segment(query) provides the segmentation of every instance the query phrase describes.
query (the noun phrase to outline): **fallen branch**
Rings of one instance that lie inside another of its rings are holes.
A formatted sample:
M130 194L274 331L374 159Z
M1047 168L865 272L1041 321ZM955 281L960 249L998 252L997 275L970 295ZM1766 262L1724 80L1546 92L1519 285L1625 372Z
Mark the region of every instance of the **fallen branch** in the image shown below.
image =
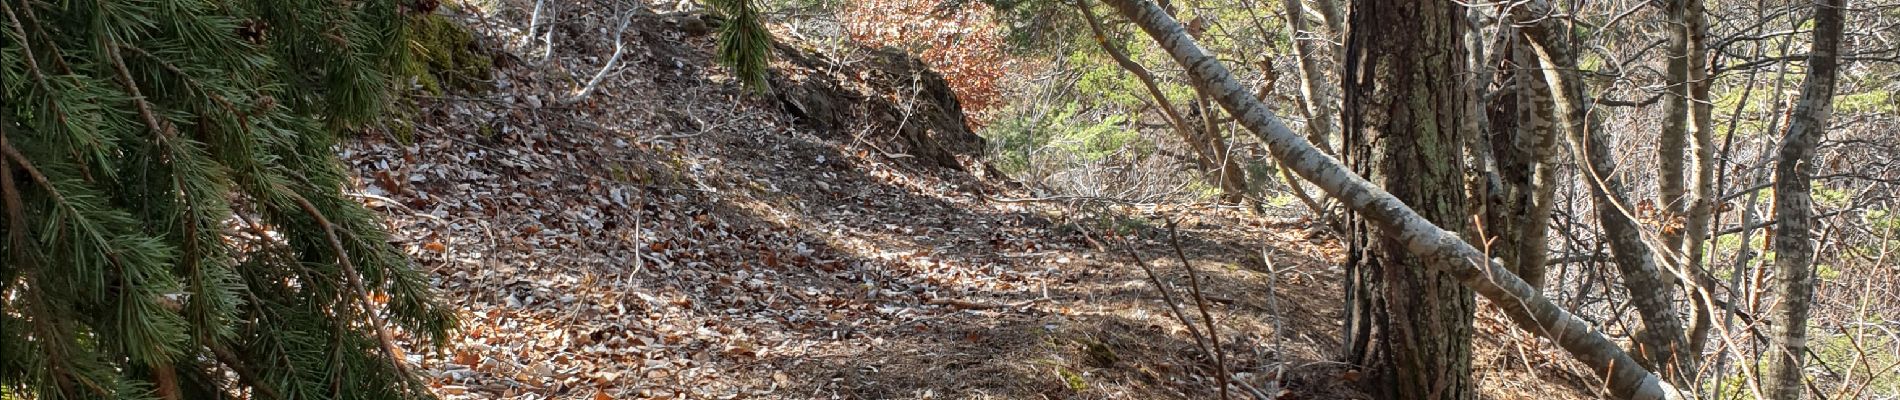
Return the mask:
M1042 299L1034 299L1004 304L977 302L959 299L930 297L925 300L925 304L944 306L964 310L1019 309L1034 304Z
M616 2L615 17L619 22L614 34L614 52L600 70L581 88L562 101L563 104L573 104L584 100L596 90L598 86L605 78L618 64L620 59L625 52L626 46L623 37L632 20L631 12L623 12L620 5Z

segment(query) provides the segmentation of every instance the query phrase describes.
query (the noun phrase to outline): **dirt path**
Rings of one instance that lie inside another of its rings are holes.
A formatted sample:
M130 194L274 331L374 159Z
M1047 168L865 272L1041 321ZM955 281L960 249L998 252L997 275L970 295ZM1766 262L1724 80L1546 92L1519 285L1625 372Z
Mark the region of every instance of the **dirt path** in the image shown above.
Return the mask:
M794 123L781 104L745 94L715 75L706 40L663 30L641 30L624 74L607 82L590 101L568 106L556 102L569 86L557 77L591 70L583 54L562 54L549 66L498 62L495 94L423 97L412 138L367 134L342 149L360 179L360 198L387 215L396 238L435 277L444 301L460 309L462 330L446 350L415 355L445 399L566 399L1215 398L1213 364L1120 243L1130 243L1170 290L1184 297L1191 286L1162 221L1177 219L1180 247L1200 273L1228 370L1248 386L1279 398L1351 398L1350 374L1328 354L1338 346L1338 247L1301 228L1229 209L1185 207L1144 210L1078 203L994 201L982 193L1017 196L1001 184L890 152L888 130L817 130ZM479 29L490 20L464 18Z
M1079 228L1093 224L1065 204L993 202L969 191L986 183L909 170L876 154L807 134L733 129L669 145L606 132L563 130L561 135L483 140L452 132L424 132L419 142L405 146L374 140L360 141L345 153L362 174L369 203L387 212L414 255L438 276L447 301L463 307L465 333L451 351L426 361L449 398L570 398L600 393L613 398L913 398L1097 398L1202 397L1212 388L1191 339L1125 254L1098 251ZM1324 359L1309 349L1332 347L1333 272L1312 258L1325 248L1309 243L1299 229L1265 226L1259 220L1220 210L1165 212L1183 219L1182 244L1203 272L1232 368L1267 386L1272 368ZM1156 219L1120 223L1174 291L1186 290L1186 275L1168 253ZM1265 303L1269 275L1258 254L1271 241L1269 249L1279 268L1276 305ZM566 115L534 110L520 116L531 125L556 128ZM1278 334L1275 325L1309 327ZM1289 321L1259 320L1277 314Z

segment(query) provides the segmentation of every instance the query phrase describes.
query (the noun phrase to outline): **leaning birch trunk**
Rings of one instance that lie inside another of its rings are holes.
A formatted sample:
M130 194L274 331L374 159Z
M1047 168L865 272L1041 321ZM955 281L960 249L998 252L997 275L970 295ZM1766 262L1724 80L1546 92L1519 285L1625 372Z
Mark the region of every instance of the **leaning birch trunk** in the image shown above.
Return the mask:
M1803 392L1802 370L1806 356L1808 315L1814 291L1813 264L1815 249L1810 236L1814 217L1812 208L1811 187L1817 143L1823 135L1832 110L1831 103L1837 80L1839 42L1843 35L1843 0L1816 1L1814 38L1808 61L1808 74L1778 155L1774 186L1774 210L1778 226L1772 238L1776 253L1774 285L1780 289L1782 298L1772 310L1771 358L1763 380L1769 398L1777 400L1797 400Z
M1297 135L1259 101L1251 97L1225 66L1195 43L1178 22L1149 0L1104 0L1147 32L1182 66L1197 89L1213 97L1266 145L1272 156L1389 233L1428 264L1447 271L1487 299L1498 304L1516 325L1549 339L1572 354L1606 381L1605 387L1619 399L1683 399L1682 394L1641 366L1627 353L1588 324L1556 306L1544 296L1494 261L1486 260L1484 253L1455 235L1432 224L1398 200L1350 171L1337 160L1324 154Z

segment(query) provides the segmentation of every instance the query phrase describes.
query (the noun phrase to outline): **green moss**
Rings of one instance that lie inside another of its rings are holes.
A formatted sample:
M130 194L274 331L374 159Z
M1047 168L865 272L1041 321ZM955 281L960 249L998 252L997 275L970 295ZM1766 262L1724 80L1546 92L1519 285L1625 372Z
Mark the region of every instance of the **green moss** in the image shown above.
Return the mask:
M1086 338L1077 340L1078 344L1082 345L1086 356L1085 361L1087 365L1098 368L1106 368L1113 367L1120 359L1116 353L1104 343Z
M1834 104L1837 111L1848 112L1900 112L1900 103L1896 103L1890 92L1882 91L1870 91L1868 92L1844 95L1837 98Z
M1817 357L1830 365L1889 366L1900 362L1900 357L1891 351L1894 347L1892 339L1876 330L1854 329L1837 333L1814 328L1810 333L1810 344ZM1890 398L1900 395L1900 371L1885 369L1871 371L1874 375L1869 376L1869 371L1863 367L1856 370L1855 380L1867 386L1862 398ZM1877 325L1886 321L1879 316L1870 316L1866 322Z
M1814 264L1816 276L1824 281L1839 281L1843 273L1838 269L1828 264Z
M1056 367L1055 371L1063 382L1071 391L1080 392L1086 391L1088 385L1085 379L1080 374L1066 368Z
M1812 198L1815 204L1831 208L1838 208L1845 207L1851 204L1852 194L1845 191L1819 186L1812 188Z
M478 50L472 32L447 18L437 15L429 15L411 19L408 25L412 59L403 69L403 74L412 80L426 92L439 95L448 90L469 91L481 91L490 89L494 66L492 60Z

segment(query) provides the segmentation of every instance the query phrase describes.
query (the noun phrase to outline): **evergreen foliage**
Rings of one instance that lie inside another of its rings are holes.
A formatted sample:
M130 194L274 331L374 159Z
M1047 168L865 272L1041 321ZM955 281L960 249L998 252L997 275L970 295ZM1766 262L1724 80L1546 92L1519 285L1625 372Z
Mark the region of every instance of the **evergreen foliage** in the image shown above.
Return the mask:
M759 92L769 91L767 63L771 46L771 37L761 21L757 5L750 0L709 0L714 9L724 15L725 22L721 25L717 42L717 58L720 63L733 70L745 86Z
M346 2L298 0L0 0L0 203L6 213L0 228L0 399L209 399L238 397L272 399L409 399L430 397L404 364L394 341L401 336L422 344L442 344L455 318L431 299L425 279L392 244L374 214L342 192L347 176L332 148L337 135L375 121L391 100L397 70L410 61L404 22L426 12L389 0Z

